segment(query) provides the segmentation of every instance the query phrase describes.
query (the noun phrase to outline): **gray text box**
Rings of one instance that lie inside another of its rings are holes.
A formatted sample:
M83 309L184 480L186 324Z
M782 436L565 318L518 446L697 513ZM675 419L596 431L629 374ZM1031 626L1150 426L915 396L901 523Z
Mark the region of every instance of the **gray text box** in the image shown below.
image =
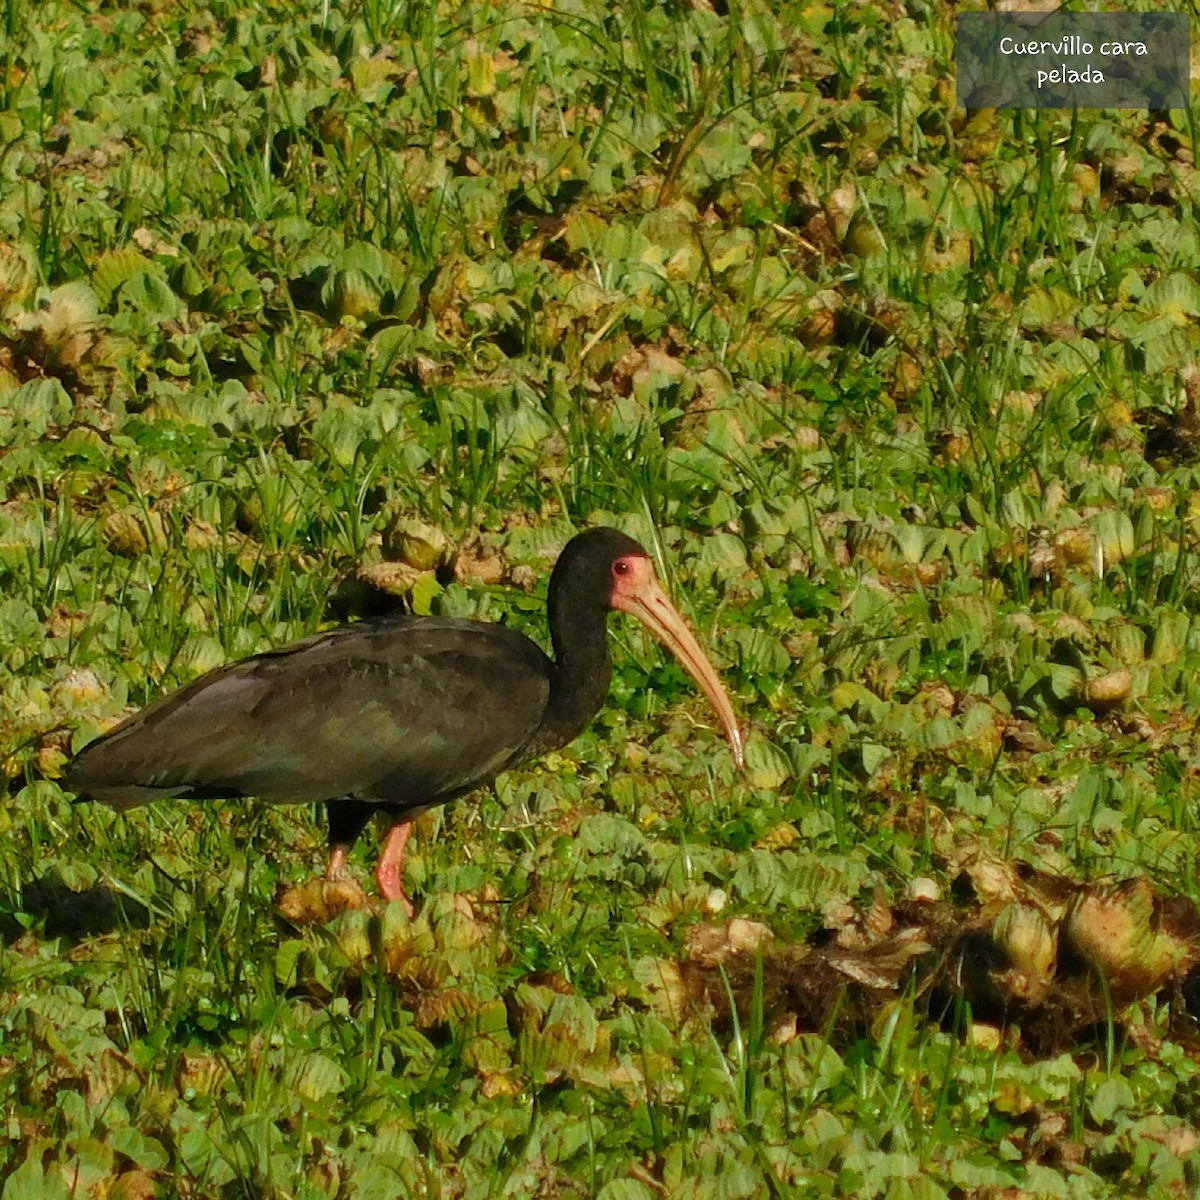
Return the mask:
M959 14L956 33L957 101L964 107L1184 108L1188 106L1190 79L1190 18L1184 13L1010 13L982 12Z

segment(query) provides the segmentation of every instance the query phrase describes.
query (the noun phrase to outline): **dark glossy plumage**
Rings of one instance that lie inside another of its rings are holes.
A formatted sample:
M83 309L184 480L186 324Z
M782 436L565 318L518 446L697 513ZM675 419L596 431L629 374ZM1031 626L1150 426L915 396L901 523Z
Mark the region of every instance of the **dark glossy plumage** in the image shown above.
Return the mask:
M386 846L379 877L385 893L403 897L398 880L408 822L425 809L471 791L507 768L572 740L605 701L610 675L605 626L608 610L617 605L635 612L669 642L711 696L739 757L740 739L727 701L708 664L653 579L649 560L638 543L614 530L596 529L576 536L564 549L550 581L548 604L554 661L524 635L503 626L467 620L389 617L338 628L211 672L151 705L81 751L66 771L66 784L81 794L123 809L169 797L199 799L253 797L278 803L328 802L332 850L330 878L344 868L345 853L375 809L392 817L397 844ZM637 609L648 602L658 607L647 616Z
M122 809L164 798L256 797L275 802L310 802L348 796L402 809L452 797L497 773L521 756L537 732L550 690L547 656L527 638L505 627L466 621L399 617L346 626L225 667L152 704L73 760L66 780L73 788ZM495 684L502 679L510 703L492 703Z

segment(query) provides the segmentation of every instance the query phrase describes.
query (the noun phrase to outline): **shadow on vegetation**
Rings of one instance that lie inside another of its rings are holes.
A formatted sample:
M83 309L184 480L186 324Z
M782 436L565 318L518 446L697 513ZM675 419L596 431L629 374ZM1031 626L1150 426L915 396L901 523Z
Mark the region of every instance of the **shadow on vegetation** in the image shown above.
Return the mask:
M334 619L343 623L353 620L369 620L389 616L401 616L409 613L409 607L404 597L393 595L352 575L346 578L329 597L324 615L326 619Z
M81 892L71 890L55 873L25 884L20 895L9 895L0 918L0 935L7 944L13 942L26 931L27 924L19 919L22 914L32 919L32 923L41 925L47 937L64 937L76 941L92 936L106 934L123 927L146 928L150 922L147 909L135 900L100 883Z

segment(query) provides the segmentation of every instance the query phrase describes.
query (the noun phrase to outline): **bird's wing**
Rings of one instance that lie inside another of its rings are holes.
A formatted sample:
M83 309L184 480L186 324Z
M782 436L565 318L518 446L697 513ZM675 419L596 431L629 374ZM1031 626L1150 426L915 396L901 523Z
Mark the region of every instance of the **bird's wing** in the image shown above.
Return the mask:
M255 796L279 802L315 801L350 796L408 807L444 800L488 779L520 758L541 722L549 697L549 661L537 646L513 630L471 622L434 619L368 622L346 627L214 671L142 711L82 751L72 764L66 780L74 790L125 808L167 796Z

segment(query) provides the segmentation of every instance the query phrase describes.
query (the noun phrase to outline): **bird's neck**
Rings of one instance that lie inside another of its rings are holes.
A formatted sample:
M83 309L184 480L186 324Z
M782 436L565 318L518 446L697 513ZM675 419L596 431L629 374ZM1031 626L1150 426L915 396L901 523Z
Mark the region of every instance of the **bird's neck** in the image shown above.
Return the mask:
M575 611L568 620L554 620L555 612L551 611L551 635L555 656L547 717L542 726L561 746L575 738L588 724L603 705L608 693L611 675L606 632L607 609L592 611Z

